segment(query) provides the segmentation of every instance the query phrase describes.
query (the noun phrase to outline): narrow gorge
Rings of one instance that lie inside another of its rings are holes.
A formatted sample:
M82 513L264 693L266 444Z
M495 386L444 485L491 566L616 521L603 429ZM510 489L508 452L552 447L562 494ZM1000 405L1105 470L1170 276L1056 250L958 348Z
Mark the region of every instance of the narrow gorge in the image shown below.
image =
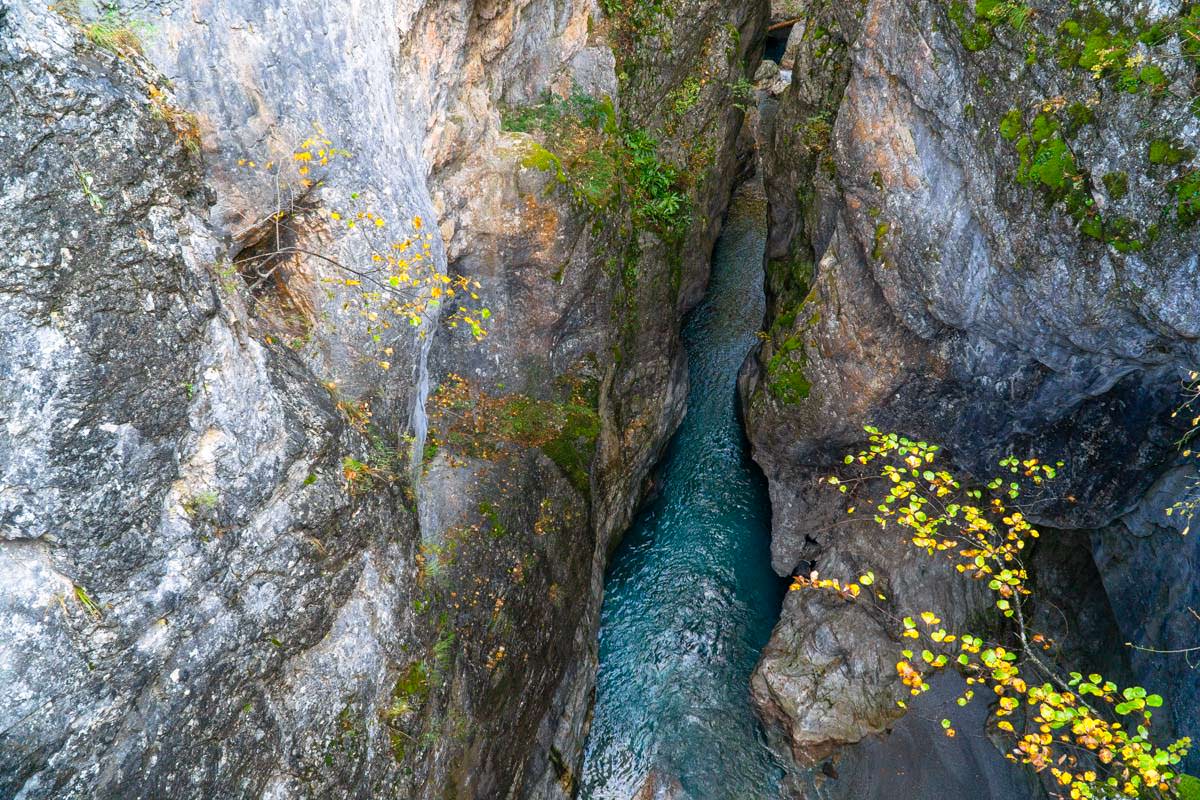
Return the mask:
M592 800L1199 798L1200 670L1200 552L1189 524L1200 497L1192 440L1200 410L1200 2L1144 0L366 0L326 5L287 0L0 0L0 423L0 800L385 798Z
M766 746L745 692L751 673L778 617L783 584L769 566L770 509L764 478L751 461L737 411L734 387L738 370L752 346L764 312L761 280L766 208L757 185L738 191L714 253L711 279L704 302L691 314L683 334L689 362L689 408L654 479L655 494L624 538L609 567L601 625L598 690L583 778L582 798L628 798L649 790L712 798L777 797L780 771Z

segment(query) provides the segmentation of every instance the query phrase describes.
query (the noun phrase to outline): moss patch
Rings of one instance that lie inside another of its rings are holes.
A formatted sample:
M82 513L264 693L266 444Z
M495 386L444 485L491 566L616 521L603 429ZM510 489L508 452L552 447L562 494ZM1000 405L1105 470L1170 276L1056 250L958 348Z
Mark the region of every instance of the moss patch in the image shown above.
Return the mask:
M770 392L778 401L790 404L798 403L808 398L811 390L811 384L804 372L807 362L807 356L801 336L797 333L781 342L775 352L767 363L767 384Z
M1109 196L1113 200L1118 200L1122 199L1127 195L1129 182L1127 173L1123 171L1117 171L1105 174L1102 179L1106 190Z
M523 167L546 171L554 171L561 176L562 170L559 158L539 143L531 141L528 151L521 161Z
M1184 224L1192 224L1200 219L1200 170L1193 169L1191 172L1172 182L1171 189L1175 202L1175 208L1178 220Z
M1042 25L1045 16L1032 16L1021 2L947 2L947 15L970 52L986 50L1003 29L1012 46L1024 45L1027 65L1037 63L1042 52L1053 52L1055 65L1063 72L1056 84L1066 89L1065 93L1007 111L995 122L1000 139L1011 143L1017 155L1016 181L1038 192L1049 206L1059 205L1075 220L1080 234L1104 242L1122 253L1136 250L1153 239L1161 218L1172 214L1180 226L1196 222L1188 163L1196 157L1194 149L1176 141L1161 129L1146 136L1142 177L1132 181L1126 172L1110 172L1102 178L1108 201L1119 202L1128 196L1133 185L1148 194L1156 184L1161 213L1148 218L1129 218L1110 205L1102 212L1096 206L1086 147L1092 140L1080 136L1089 126L1105 124L1096 117L1106 97L1111 105L1114 92L1143 95L1147 111L1160 102L1172 102L1168 87L1186 71L1200 81L1200 3L1187 3L1177 15L1150 20L1142 14L1118 14L1097 3L1072 3L1065 20L1053 28ZM980 86L996 66L993 59L980 72ZM1192 108L1200 114L1200 97ZM1153 194L1139 200L1153 202ZM1175 127L1182 135L1184 122Z
M498 454L498 446L503 443L539 448L560 468L576 489L586 495L590 487L590 468L600 430L599 416L583 381L573 387L569 398L562 401L539 400L522 394L494 396L477 389L460 377L452 376L439 389L433 398L431 420L436 426L439 443L472 456L491 459Z
M1172 141L1161 138L1149 142L1147 156L1151 164L1174 166L1194 158L1195 151L1188 147L1179 145Z
M983 51L990 47L999 29L1023 30L1032 12L1032 8L1022 3L1011 0L975 0L973 15L966 4L960 0L952 0L948 7L948 16L958 32L963 47L971 52Z
M875 226L872 256L876 261L884 261L886 240L891 228L890 224L886 222L880 222Z

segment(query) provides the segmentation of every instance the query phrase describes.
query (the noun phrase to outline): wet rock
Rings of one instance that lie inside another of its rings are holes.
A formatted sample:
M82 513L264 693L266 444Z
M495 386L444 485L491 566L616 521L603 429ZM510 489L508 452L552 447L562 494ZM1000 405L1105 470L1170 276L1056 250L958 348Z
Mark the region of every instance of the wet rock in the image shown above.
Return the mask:
M954 701L966 686L960 677L951 674L934 681L932 691L915 703L912 711L886 733L870 737L859 744L841 750L834 762L828 762L815 781L820 787L821 796L836 800L884 800L898 796L928 798L947 796L967 796L998 800L1040 796L1038 782L1034 776L1003 758L992 740L982 732L987 716L986 703L975 702L966 710L958 708ZM958 734L953 740L945 736L939 721L947 716L954 719Z
M1161 710L1172 719L1177 729L1195 735L1195 711L1200 701L1200 684L1195 680L1196 648L1200 639L1200 578L1200 551L1194 531L1181 535L1189 521L1179 516L1164 517L1161 511L1195 491L1195 475L1190 465L1180 464L1163 473L1128 514L1092 533L1092 547L1104 590L1113 605L1120 636L1111 638L1127 652L1140 683L1147 686L1164 687L1165 707Z

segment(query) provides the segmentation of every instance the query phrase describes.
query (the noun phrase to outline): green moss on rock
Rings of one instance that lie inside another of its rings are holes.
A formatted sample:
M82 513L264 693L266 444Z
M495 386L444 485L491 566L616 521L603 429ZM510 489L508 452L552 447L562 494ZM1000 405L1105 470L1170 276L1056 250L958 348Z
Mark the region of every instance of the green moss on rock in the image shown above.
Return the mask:
M577 401L561 403L534 400L523 396L515 396L508 403L507 414L501 416L501 429L508 438L537 446L560 467L576 489L585 494L589 491L589 471L600 429L599 415L589 406Z
M1103 182L1109 197L1114 201L1122 199L1127 195L1129 182L1127 173L1123 171L1116 171L1107 173L1103 177Z
M521 161L522 167L556 172L560 180L563 178L561 163L559 158L539 143L531 142L525 155Z
M807 354L800 334L796 334L782 341L767 364L767 387L774 398L781 402L791 404L798 403L808 398L811 390L811 383L804 371L807 364Z
M1175 209L1179 224L1187 225L1197 222L1200 218L1200 170L1192 170L1191 172L1172 182L1171 189L1175 202Z
M1177 165L1194 157L1195 151L1185 146L1180 146L1170 140L1163 138L1156 138L1149 143L1147 154L1151 164L1172 166Z
M500 444L511 444L540 449L561 468L565 475L581 493L587 494L590 486L590 468L600 430L599 414L594 406L594 384L579 379L570 389L569 399L562 401L542 400L523 394L493 395L480 391L461 378L452 378L434 395L430 417L432 435L444 446L473 457L491 459L500 454ZM489 509L481 508L481 513L487 518Z
M1010 141L1014 141L1020 136L1024 129L1024 122L1022 112L1018 109L1013 107L1002 119L999 128L1000 135L1006 140Z
M876 261L882 261L884 258L884 249L887 237L891 228L890 224L886 222L881 222L876 225L874 233L874 238L872 256Z

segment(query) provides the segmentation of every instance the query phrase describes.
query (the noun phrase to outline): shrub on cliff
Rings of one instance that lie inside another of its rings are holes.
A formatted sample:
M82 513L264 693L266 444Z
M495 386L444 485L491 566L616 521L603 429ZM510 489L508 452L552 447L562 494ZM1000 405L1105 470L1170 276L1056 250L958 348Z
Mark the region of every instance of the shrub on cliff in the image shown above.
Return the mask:
M577 205L595 215L628 208L635 227L654 230L667 240L678 238L690 222L690 209L678 169L659 156L657 141L646 131L621 125L618 121L610 98L597 99L577 90L564 99L548 93L535 105L507 110L502 119L503 128L511 132L539 134L544 143L532 143L523 165L555 173L557 180L568 188Z
M851 498L850 514L863 505L881 528L898 527L914 547L968 578L984 583L990 592L995 618L990 631L950 631L935 610L900 616L876 588L873 572L848 582L813 575L797 578L792 588L833 591L886 617L904 639L913 640L896 664L897 675L913 697L929 691L928 675L952 666L964 674L968 686L957 702L965 706L979 689L996 699L991 724L1011 741L1008 759L1050 774L1065 796L1075 799L1109 797L1155 798L1184 796L1198 787L1194 778L1176 772L1192 746L1188 737L1166 742L1154 725L1154 711L1164 705L1164 697L1139 686L1122 686L1100 674L1066 662L1051 638L1034 629L1026 606L1034 592L1026 565L1031 546L1040 537L1020 499L1027 488L1046 492L1063 464L1044 464L1036 458L1001 460L1001 474L983 481L960 477L939 465L939 446L867 427L869 446L844 460L858 475L850 479L825 479ZM957 734L951 719L941 721L948 737Z
M377 348L376 365L386 370L400 336L394 329L410 329L423 338L429 325L439 320L451 328L465 328L476 341L486 336L485 325L492 312L481 304L478 282L461 275L450 274L439 267L433 251L433 236L419 215L399 224L400 233L392 232L398 225L376 212L362 192L350 192L343 207L316 206L310 194L327 183L312 174L353 156L335 145L317 125L315 133L283 157L262 162L240 159L239 166L269 182L276 200L271 215L251 226L254 241L236 256L224 277L241 276L250 300L278 321L309 328L314 324L311 298L305 297L303 287L292 287L293 279L303 273L304 261L316 264L329 299L340 298L342 310L361 319ZM332 230L340 237L338 253L305 242L318 224ZM273 309L266 308L261 300L271 294L276 301ZM227 288L238 289L237 282L226 282Z

